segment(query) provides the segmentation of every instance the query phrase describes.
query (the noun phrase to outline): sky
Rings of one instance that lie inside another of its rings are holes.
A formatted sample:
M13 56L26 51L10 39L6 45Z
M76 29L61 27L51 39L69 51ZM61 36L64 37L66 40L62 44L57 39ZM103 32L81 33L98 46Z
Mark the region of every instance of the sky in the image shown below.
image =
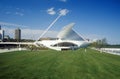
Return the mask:
M81 35L88 39L94 40L95 39L99 39L106 38L109 44L120 44L120 0L0 0L0 24L5 31L6 36L7 35L10 35L10 37L14 38L14 29L18 28L19 27L22 31L22 38L25 39L38 39L45 29L59 16L60 16L62 12L63 14L53 25L46 34L45 36L48 37L55 37L62 28L66 25L70 23L75 23L74 30L75 30Z

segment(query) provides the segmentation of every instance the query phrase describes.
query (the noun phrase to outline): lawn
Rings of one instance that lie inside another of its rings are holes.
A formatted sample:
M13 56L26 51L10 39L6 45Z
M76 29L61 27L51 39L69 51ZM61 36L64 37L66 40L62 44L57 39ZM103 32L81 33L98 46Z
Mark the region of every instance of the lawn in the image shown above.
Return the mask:
M58 51L50 50L32 51L20 51L5 53L1 53L0 56L0 79L120 79L120 56L108 54L106 53L101 53L97 51L91 49L87 49L86 53L83 48L78 50L72 51Z

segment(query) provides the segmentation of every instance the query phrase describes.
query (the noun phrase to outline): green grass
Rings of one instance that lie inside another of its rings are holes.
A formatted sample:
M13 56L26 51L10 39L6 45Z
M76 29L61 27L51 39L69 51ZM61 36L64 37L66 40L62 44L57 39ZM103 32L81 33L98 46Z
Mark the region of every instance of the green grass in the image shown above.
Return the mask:
M89 49L87 49L87 52L84 52L84 49L79 49L81 50L71 51L56 51L50 50L32 51L20 51L8 53L1 53L0 56L0 79L120 79L120 56L108 54L106 53L100 53L97 51Z

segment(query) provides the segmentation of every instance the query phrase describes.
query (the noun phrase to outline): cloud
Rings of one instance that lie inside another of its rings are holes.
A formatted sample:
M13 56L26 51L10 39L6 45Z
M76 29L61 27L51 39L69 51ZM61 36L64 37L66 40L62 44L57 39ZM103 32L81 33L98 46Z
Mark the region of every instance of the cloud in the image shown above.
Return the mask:
M7 27L9 26L12 27L10 26L15 27L30 27L28 26L22 25L10 23L4 22L0 22L0 25L7 26Z
M13 15L24 16L24 13L20 12L12 12L8 11L4 14L10 15L8 14Z
M67 0L58 0L62 2L67 2Z
M64 16L70 11L67 9L61 9L59 12L60 15Z
M9 38L14 38L14 31L15 33L14 29L6 27L4 27L0 28L4 30L4 35L9 35L11 37Z
M47 9L47 13L51 15L55 15L56 14L56 10L55 12L54 7Z
M33 29L21 29L21 38L24 39L30 39L37 40L44 31L45 30ZM15 32L15 28L13 28L3 27L3 28L5 31L5 35L8 35L12 38L14 38ZM55 38L57 36L58 32L56 31L49 31L42 37L51 37Z
M9 15L7 14L11 15L24 16L24 11L25 13L24 9L18 8L13 8L12 7L13 11L6 11L5 14L6 14Z
M25 10L20 8L16 8L17 11L24 12Z
M2 26L6 26L1 28L5 30L5 35L8 35L12 38L14 38L14 35L15 29L19 27L21 30L22 39L34 39L35 40L39 38L40 36L44 31L45 30L35 29L25 29L29 27L29 26L22 25L10 23L4 22L0 22L1 27ZM58 33L57 31L49 31L42 37L56 37Z
M95 40L101 39L105 37L104 35L94 34L86 34L84 35L86 39Z
M15 15L23 16L24 14L20 12L15 12Z
M64 16L70 11L67 9L59 9L58 13L59 12L58 14ZM58 12L54 10L54 7L47 9L47 13L51 15L54 15Z
M32 39L36 40L39 39L40 35L44 32L44 30L30 29L22 29L22 38L25 39ZM42 37L53 37L53 38L57 37L58 32L56 31L49 31Z

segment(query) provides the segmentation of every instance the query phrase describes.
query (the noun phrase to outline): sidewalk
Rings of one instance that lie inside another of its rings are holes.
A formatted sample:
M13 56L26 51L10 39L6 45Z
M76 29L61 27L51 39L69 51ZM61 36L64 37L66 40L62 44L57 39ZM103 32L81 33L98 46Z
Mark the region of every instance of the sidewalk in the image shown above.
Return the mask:
M120 55L120 48L99 48L101 49L94 48L90 48L94 50L100 51L101 54L103 52L106 53L117 55Z
M0 53L10 52L15 51L28 50L24 48L12 48L10 49L0 49Z

